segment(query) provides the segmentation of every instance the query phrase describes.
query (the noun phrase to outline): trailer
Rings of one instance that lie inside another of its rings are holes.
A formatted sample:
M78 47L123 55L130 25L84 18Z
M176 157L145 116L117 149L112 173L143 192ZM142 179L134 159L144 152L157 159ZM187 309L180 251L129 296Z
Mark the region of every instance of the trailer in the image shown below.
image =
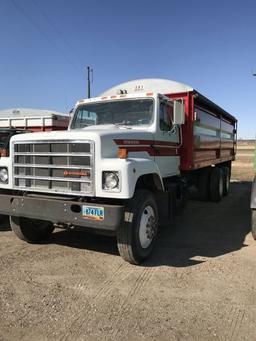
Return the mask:
M170 80L154 79L141 79L120 84L106 91L98 97L77 101L68 131L64 135L59 132L17 135L12 137L10 153L12 164L8 176L11 190L3 192L0 196L0 213L9 214L11 227L18 237L29 242L38 242L49 237L57 225L66 228L78 228L116 236L119 253L128 262L138 264L148 258L153 251L159 227L163 224L172 225L174 214L182 208L190 190L196 190L199 199L219 202L229 191L231 164L235 158L237 119L190 86Z
M26 108L14 109L10 109L0 110L0 128L6 128L4 129L14 128L27 130L35 132L36 131L42 131L63 130L67 129L69 121L69 116L65 114L58 112L47 110L43 110Z

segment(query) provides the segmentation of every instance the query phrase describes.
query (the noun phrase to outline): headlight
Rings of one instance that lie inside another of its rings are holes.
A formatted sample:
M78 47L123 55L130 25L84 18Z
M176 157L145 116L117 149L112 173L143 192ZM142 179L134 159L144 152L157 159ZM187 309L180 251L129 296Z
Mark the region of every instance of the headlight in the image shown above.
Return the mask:
M5 183L9 182L8 181L8 172L7 168L0 168L0 182Z
M118 172L110 172L104 171L103 174L103 189L108 190L119 189L119 177Z

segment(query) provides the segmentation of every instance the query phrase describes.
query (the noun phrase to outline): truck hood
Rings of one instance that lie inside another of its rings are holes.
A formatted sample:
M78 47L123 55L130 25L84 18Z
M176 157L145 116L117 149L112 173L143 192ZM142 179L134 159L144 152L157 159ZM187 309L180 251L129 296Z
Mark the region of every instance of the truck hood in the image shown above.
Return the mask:
M91 140L95 142L95 150L100 153L102 157L112 158L113 157L117 157L117 152L118 146L115 140L153 140L153 134L148 131L135 129L131 129L124 127L120 126L116 126L111 124L112 125L103 125L95 127L87 127L82 129L78 129L63 131L42 132L38 133L30 133L26 134L16 135L12 137L11 142L24 141L45 141L49 140L56 141L70 140L72 141Z

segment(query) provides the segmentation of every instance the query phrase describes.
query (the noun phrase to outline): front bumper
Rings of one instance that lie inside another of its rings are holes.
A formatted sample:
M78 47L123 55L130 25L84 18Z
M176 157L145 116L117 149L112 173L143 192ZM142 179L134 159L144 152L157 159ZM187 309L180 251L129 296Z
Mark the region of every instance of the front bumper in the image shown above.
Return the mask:
M34 197L24 196L19 196L6 194L0 194L0 214L30 218L51 221L55 223L69 224L73 226L77 226L109 231L114 231L119 227L123 220L124 214L124 206L120 205L115 205L88 203L81 203L76 201L72 201L59 199L53 199L49 197L45 198L33 196ZM84 217L82 213L83 211L83 205L104 208L104 220L92 220Z

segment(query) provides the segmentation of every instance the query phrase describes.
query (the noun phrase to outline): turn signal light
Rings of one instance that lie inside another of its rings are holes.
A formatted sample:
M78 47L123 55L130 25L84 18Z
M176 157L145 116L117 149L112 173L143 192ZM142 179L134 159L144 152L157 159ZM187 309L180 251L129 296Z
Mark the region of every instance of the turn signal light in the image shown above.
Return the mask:
M0 149L0 157L7 157L8 155L8 153L6 149Z

